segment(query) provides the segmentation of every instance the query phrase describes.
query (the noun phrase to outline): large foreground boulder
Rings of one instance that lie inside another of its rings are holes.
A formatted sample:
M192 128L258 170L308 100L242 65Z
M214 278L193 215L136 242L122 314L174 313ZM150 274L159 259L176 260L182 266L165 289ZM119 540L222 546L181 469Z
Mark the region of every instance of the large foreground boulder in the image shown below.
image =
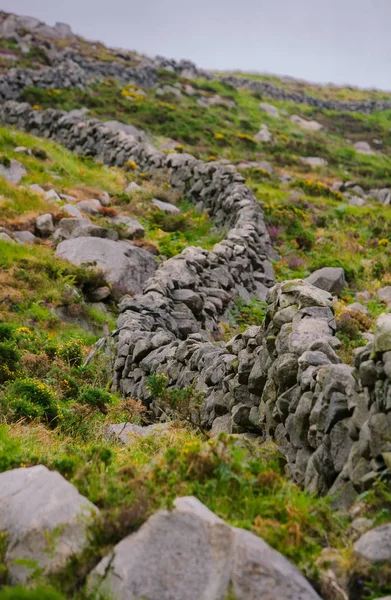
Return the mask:
M138 600L143 597L152 600L222 600L231 591L236 600L319 600L319 596L300 573L287 559L271 548L261 539L249 532L231 527L213 513L194 497L177 498L174 511L158 511L140 529L117 544L111 553L103 559L89 576L88 586L91 592L95 592L96 598L111 597L121 600Z
M152 276L157 267L157 261L150 253L125 241L119 241L90 237L77 237L79 238L64 241L59 244L56 251L56 256L77 265L89 264L101 270L107 282L113 285L119 292L136 294L141 292L145 281Z
M86 529L91 518L98 513L98 509L58 473L49 471L46 467L40 465L35 467L14 469L0 474L0 531L5 532L7 543L5 559L11 584L25 583L41 568L45 573L53 573L64 567L68 559L74 554L81 552L87 544Z

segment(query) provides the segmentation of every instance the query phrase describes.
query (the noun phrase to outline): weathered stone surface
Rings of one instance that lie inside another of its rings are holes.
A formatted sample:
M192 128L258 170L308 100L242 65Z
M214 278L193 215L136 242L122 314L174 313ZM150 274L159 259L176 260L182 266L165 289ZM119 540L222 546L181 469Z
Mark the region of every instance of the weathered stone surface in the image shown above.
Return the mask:
M380 289L376 292L377 297L388 305L391 305L391 286L387 286Z
M391 313L382 313L378 318L375 324L375 328L374 349L378 352L386 352L391 350Z
M53 218L51 214L44 214L37 217L35 225L38 232L41 236L46 237L50 235L54 232L54 227Z
M174 205L170 203L162 201L157 199L152 199L152 204L158 208L160 210L164 212L170 212L168 213L178 214L180 213L180 209Z
M107 591L120 600L137 600L144 597L153 600L220 600L225 597L230 586L238 600L252 600L269 597L275 600L315 600L320 598L296 568L259 538L248 532L230 527L210 511L194 497L186 497L175 500L175 508L172 512L160 511L154 515L134 534L126 538L115 547L112 553L101 561L89 577L88 586L91 591L95 589L98 597Z
M311 131L320 131L323 127L321 124L314 120L309 120L309 121L302 118L297 115L292 115L290 119L292 122L297 124L303 129Z
M365 141L359 141L354 144L354 148L358 153L363 154L369 155L375 153L372 149L369 143Z
M318 157L300 157L300 161L305 164L308 164L309 166L314 168L326 166L328 164L326 160L322 158Z
M34 234L29 231L15 231L14 234L16 240L24 244L30 244L35 242L36 238Z
M391 564L391 524L389 523L384 525L379 526L364 533L354 545L354 551L359 555L371 563L377 563L382 562Z
M21 180L27 173L26 169L22 164L12 158L8 163L4 164L0 162L0 177L4 177L8 181L14 184L18 184Z
M272 141L273 139L272 133L270 131L267 125L262 123L260 131L254 136L254 140L258 142L268 143Z
M124 423L108 425L106 435L109 439L113 439L125 445L130 445L134 439L140 437L159 436L168 432L169 430L169 423L163 423L153 424L146 426L140 426L126 422Z
M308 277L304 280L306 281L314 286L329 292L338 294L346 285L344 271L342 268L334 267L324 267L314 272Z
M124 293L139 293L145 281L153 274L157 267L157 261L150 253L127 242L117 242L100 238L78 237L78 238L62 242L57 246L56 255L77 265L88 264L94 265L102 271L107 281L117 290Z
M280 115L278 108L270 104L265 102L261 102L259 106L260 110L261 110L272 116L279 119Z
M0 530L7 534L7 546L5 561L8 568L11 584L27 582L36 568L41 568L47 573L57 571L63 567L72 555L82 551L87 542L86 528L92 517L98 513L98 509L84 497L58 473L52 472L43 466L16 469L0 474ZM34 567L28 567L29 560Z
M126 239L138 239L143 238L145 234L145 230L143 226L135 219L130 218L125 215L118 215L113 217L111 221L114 224L123 226Z

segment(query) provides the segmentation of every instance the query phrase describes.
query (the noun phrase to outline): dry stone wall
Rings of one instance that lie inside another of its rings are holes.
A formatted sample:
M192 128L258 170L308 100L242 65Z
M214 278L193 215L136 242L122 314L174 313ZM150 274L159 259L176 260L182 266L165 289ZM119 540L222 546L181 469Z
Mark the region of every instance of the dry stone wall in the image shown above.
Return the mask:
M313 97L303 93L291 92L267 82L230 75L221 77L216 75L211 72L200 69L193 63L185 60L177 61L158 57L154 60L146 59L139 66L131 67L115 61L98 61L86 58L72 49L61 52L54 53L53 65L36 69L11 68L0 80L0 100L4 101L12 99L17 100L24 89L31 86L42 88L53 88L57 89L75 87L84 88L93 81L111 77L126 83L132 83L144 88L155 87L158 83L158 69L165 69L176 73L182 77L190 79L199 78L221 81L237 89L246 88L258 93L262 96L279 101L285 101L312 106L316 108L351 112L368 113L379 110L389 110L391 106L391 100L376 101L372 100L353 102L334 101Z
M266 294L274 282L273 269L269 259L273 256L260 205L235 168L217 163L204 163L187 154L164 154L121 130L115 130L95 119L81 119L80 115L53 110L35 111L27 104L8 102L0 106L0 121L59 141L73 151L98 158L107 164L122 165L133 159L144 171L166 175L173 187L181 190L201 210L208 211L218 226L227 228L226 237L210 251L192 247L162 264L145 285L142 294L122 298L116 334L116 354L114 384L124 395L142 399L158 415L162 415L157 401L152 399L146 384L148 376L154 373L166 375L168 386L181 388L193 385L204 397L201 415L202 426L213 431L250 432L276 440L286 456L292 478L311 491L323 494L339 492L342 503L349 504L358 491L365 489L376 477L388 475L391 463L391 314L379 317L374 343L357 350L354 367L342 364L336 352L339 342L335 335L336 326L332 309L332 296L301 280L277 284ZM253 326L226 343L214 343L213 337L228 306L237 296L267 298L268 305L265 323Z

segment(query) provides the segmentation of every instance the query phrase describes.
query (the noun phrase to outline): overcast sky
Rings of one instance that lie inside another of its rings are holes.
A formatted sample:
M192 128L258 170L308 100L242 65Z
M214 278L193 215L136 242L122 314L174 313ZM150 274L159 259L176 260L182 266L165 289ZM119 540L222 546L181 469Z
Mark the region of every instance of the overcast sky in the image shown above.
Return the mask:
M89 39L99 40L111 46L133 49L151 56L158 54L174 58L187 58L206 68L267 72L300 77L311 81L345 83L367 87L375 87L391 90L391 0L108 0L0 0L0 8L7 11L34 16L50 24L60 21L69 23L75 32Z

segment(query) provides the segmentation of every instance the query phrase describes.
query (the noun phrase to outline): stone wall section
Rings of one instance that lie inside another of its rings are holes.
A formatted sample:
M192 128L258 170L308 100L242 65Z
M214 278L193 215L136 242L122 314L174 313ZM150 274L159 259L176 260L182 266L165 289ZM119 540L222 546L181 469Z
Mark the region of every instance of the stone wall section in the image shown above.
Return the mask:
M366 114L376 111L389 110L391 106L391 100L350 102L336 101L313 97L303 93L291 92L268 82L230 75L222 77L198 68L192 61L177 61L158 57L154 59L145 59L139 66L131 67L115 61L96 61L83 56L72 50L57 53L51 66L34 69L12 68L0 79L0 101L17 100L24 89L31 86L42 88L53 88L58 89L76 87L84 88L94 81L109 78L114 78L126 84L132 83L145 88L153 87L158 85L158 69L165 69L176 73L180 76L190 79L198 78L221 81L237 89L246 88L258 93L262 96L276 100L308 105L320 109L362 113Z

